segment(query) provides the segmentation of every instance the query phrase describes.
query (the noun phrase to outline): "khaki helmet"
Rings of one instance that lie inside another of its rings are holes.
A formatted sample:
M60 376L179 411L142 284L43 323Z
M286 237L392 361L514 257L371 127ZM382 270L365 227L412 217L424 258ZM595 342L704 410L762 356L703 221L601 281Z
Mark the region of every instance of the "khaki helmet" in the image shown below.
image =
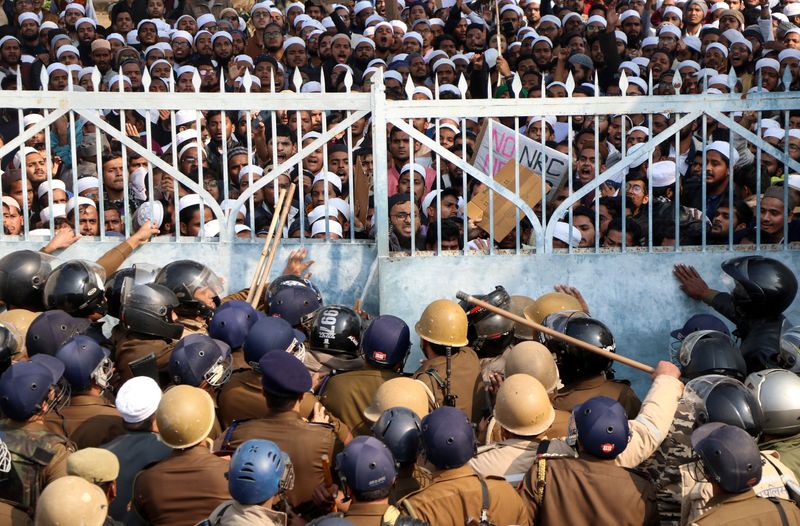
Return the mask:
M551 352L542 343L526 341L516 345L507 353L504 373L506 377L518 374L524 374L532 376L540 382L548 393L556 391L559 384L559 372Z
M27 358L26 337L28 329L35 319L39 316L40 312L35 312L23 309L14 309L0 313L0 324L8 328L12 331L17 341L17 354L13 357L15 362L22 360Z
M415 326L416 333L422 338L432 343L452 347L464 347L467 343L468 322L466 313L457 303L444 299L440 299L428 304Z
M207 438L212 429L215 422L215 410L213 401L210 395L202 389L186 385L178 385L165 392L161 399L156 412L156 420L161 440L167 445L176 449L185 449L198 444Z
M433 395L423 382L407 377L398 377L384 382L377 390L371 405L364 410L365 417L372 422L376 422L385 410L396 407L402 407L412 410L421 420L428 414Z
M35 526L101 526L106 519L108 511L108 503L105 495L101 488L77 476L67 476L56 479L46 486L39 497L36 505Z
M555 418L555 411L544 387L536 378L525 374L516 374L506 378L497 393L494 416L497 422L505 429L517 435L529 437L541 434L551 426Z
M536 323L541 324L546 316L556 312L567 311L582 311L582 307L579 301L574 297L562 292L550 292L542 295L535 300L534 304L529 306L524 309L524 314L527 319Z
M509 309L512 313L521 317L524 317L524 312L526 308L534 304L535 300L529 297L521 295L513 295L511 298ZM526 325L515 322L514 325L514 337L520 340L532 340L535 338L534 329Z

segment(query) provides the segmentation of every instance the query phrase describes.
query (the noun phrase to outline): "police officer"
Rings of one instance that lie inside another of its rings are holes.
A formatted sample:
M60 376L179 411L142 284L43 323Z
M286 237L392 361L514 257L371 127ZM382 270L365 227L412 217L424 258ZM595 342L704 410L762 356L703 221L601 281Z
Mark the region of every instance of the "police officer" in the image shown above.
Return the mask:
M113 328L111 338L115 351L115 360L120 376L124 382L136 375L132 365L139 370L139 374L148 374L156 378L163 376L166 385L169 357L175 343L184 333L184 327L178 322L175 312L179 305L178 299L170 289L162 285L152 283L133 286L131 292L123 298L120 313L120 323Z
M468 326L466 313L459 305L449 300L435 300L426 307L415 326L415 331L421 339L420 344L425 360L414 374L414 378L420 380L434 393L436 404L454 406L465 412L474 423L481 419L485 407L484 388L478 357L472 349L466 346L468 342L467 336Z
M154 379L144 376L139 376L126 381L118 390L115 402L117 409L122 417L126 433L101 446L113 453L119 459L120 471L117 477L117 497L110 503L109 514L112 518L130 525L142 522L133 510L128 511L128 505L132 498L133 481L137 473L146 467L170 456L173 450L158 438L155 414L162 396L162 391Z
M583 305L580 300L569 294L559 291L555 291L542 294L536 299L532 305L527 305L523 311L526 318L541 325L546 317L557 312L572 312L579 311L589 315L588 308ZM534 330L534 339L539 339L539 333Z
M114 370L113 362L109 359L109 351L87 336L75 336L63 344L56 354L56 358L64 364L64 377L70 385L72 393L68 404L56 412L52 412L48 415L47 424L55 432L63 434L77 444L77 448L96 447L109 441L125 432L122 419L114 404L103 395L110 387L110 383Z
M26 338L29 328L40 313L35 312L24 309L14 309L0 313L0 324L8 328L16 336L17 350L12 361L20 361L27 358L28 354Z
M80 260L72 260L65 263L55 269L48 278L43 290L45 308L49 310L59 309L75 317L88 319L91 326L83 333L89 335L100 343L107 347L112 346L103 333L103 322L99 320L107 313L107 305L104 286L105 278L105 270L98 264L93 262Z
M696 412L693 404L701 398L682 396L665 439L657 447L652 457L646 460L642 467L647 471L656 486L660 519L663 524L678 524L681 520L681 506L683 490L683 478L680 467L690 462L693 456L690 441L692 431L695 427ZM731 339L722 332L706 330L684 335L678 354L678 362L681 367L681 377L694 379L703 378L705 374L728 375L734 378L742 378L745 372L742 358Z
M320 293L310 286L298 285L289 285L290 281L281 281L274 291L268 294L269 301L268 306L270 315L284 319L295 328L300 328L304 320L322 306Z
M470 460L470 466L477 472L485 476L491 475L503 477L513 484L519 483L535 460L539 442L544 439L555 418L555 413L547 393L541 383L531 376L524 374L517 374L507 377L498 391L494 414L501 436L500 442L479 448L477 455Z
M480 358L481 369L484 383L489 383L492 374L502 374L505 364L505 354L514 340L514 322L509 319L476 306L463 302L461 305L467 313L468 325L468 340L470 346ZM490 293L478 297L495 306L505 309L509 309L511 302L511 297L502 286L498 286Z
M379 526L391 522L399 515L399 511L389 504L389 495L396 478L395 460L387 447L379 440L373 437L361 436L352 440L336 458L336 469L341 483L345 489L345 493L352 501L344 516L357 526Z
M680 283L681 289L691 298L704 301L737 326L735 333L742 341L741 351L747 365L748 373L781 366L775 360L780 348L781 329L785 318L782 313L791 305L797 293L798 285L795 275L786 265L774 259L761 256L743 256L723 261L722 268L732 285L730 293L717 291L710 288L694 268L686 265L675 265L674 274Z
M143 520L153 525L194 524L207 517L220 504L230 498L224 476L228 469L228 461L211 453L207 438L214 424L214 405L211 396L202 389L186 385L179 385L170 389L163 395L156 412L156 422L162 442L174 449L170 456L143 470L136 476L133 486L133 508Z
M207 522L201 523L210 526L284 526L287 522L287 516L284 512L273 510L273 506L284 497L285 491L291 488L294 482L294 473L292 464L288 455L279 449L275 443L268 440L252 439L241 444L232 457L227 475L229 491L233 499L220 504L212 513Z
M780 369L772 369L750 374L744 383L759 404L764 415L763 434L760 439L759 447L765 455L769 449L780 453L780 461L787 465L795 475L800 474L800 419L800 378L793 372ZM765 457L771 462L772 455Z
M243 345L250 330L259 318L256 310L244 300L232 300L224 303L217 308L209 322L208 331L209 336L227 343L231 349L231 353L233 357L233 371L250 368L244 358Z
M0 438L10 452L11 468L7 473L0 472L0 500L12 505L31 516L36 506L36 497L46 485L58 478L66 475L66 459L69 453L75 450L75 446L66 437L50 432L44 424L45 416L64 402L68 396L68 388L62 380L64 366L58 359L46 355L38 355L27 361L15 363L0 376L0 410L4 417L0 422Z
M102 526L107 517L108 506L107 499L100 488L78 476L64 476L46 487L39 497L36 509L35 524L42 526Z
M364 411L364 416L371 422L376 422L387 409L398 407L408 408L421 418L428 414L431 408L435 406L434 396L426 384L421 381L405 377L399 377L387 381L380 386L376 392L373 401Z
M509 307L509 310L513 313L523 318L525 309L535 303L535 299L522 295L512 295ZM534 330L529 326L514 322L514 343L525 341L535 340Z
M422 436L421 455L425 468L432 471L432 480L430 485L407 496L398 503L397 507L404 513L437 525L461 525L475 519L496 524L528 524L528 515L520 497L509 484L502 479L493 477L484 477L476 473L467 463L476 453L476 441L469 419L461 410L451 407L442 407L432 412L422 420Z
M179 305L175 310L178 315L178 320L184 327L186 331L205 333L207 321L221 302L220 296L223 289L223 282L211 269L201 263L189 260L179 260L168 264L163 267L155 278L155 283L169 288L177 297Z
M222 387L217 398L219 418L223 427L228 427L235 420L262 418L268 415L261 389L262 378L258 363L268 351L275 349L303 356L304 350L302 343L303 335L291 327L285 320L270 317L256 322L249 331L243 345L243 357L249 367L245 369L240 369L232 373L230 380Z
M333 415L342 420L344 424L350 428L355 436L369 434L370 422L365 419L363 412L371 403L379 387L387 381L399 377L410 350L410 330L403 320L391 315L385 315L375 318L365 332L361 343L360 352L366 365L364 369L329 375L320 394L320 401Z
M565 385L553 398L553 404L556 409L571 411L574 406L596 396L607 396L620 402L630 418L635 418L641 408L641 402L630 386L629 382L614 380L611 368L611 360L554 337L546 335L540 335L541 342L555 355L561 379ZM605 324L579 311L557 312L544 319L543 324L564 334L613 352L615 348L614 336Z
M90 326L89 320L74 317L61 310L54 310L44 312L37 316L30 324L25 338L28 355L45 354L54 356L63 343L74 336L86 333Z
M261 385L266 407L266 415L262 418L235 422L223 433L221 451L231 451L249 439L260 438L271 440L289 455L296 468L294 488L287 494L289 503L298 514L305 516L314 516L319 514L312 500L313 490L326 481L323 458L334 459L334 449L340 449L332 425L308 422L298 413L303 395L311 389L311 376L301 361L283 350L273 350L266 353L258 363L261 374Z
M189 385L207 390L212 394L219 389L230 379L232 366L232 357L230 347L226 343L203 334L190 334L181 339L176 345L171 354L168 368L172 382L176 385Z
M616 465L614 459L627 448L629 440L628 418L622 406L613 399L601 396L593 398L573 408L574 430L571 437L578 449L577 458L570 455L541 455L525 476L522 492L530 517L538 524L631 524L658 525L655 492L646 478ZM581 494L581 499L576 501L575 494Z
M721 524L742 526L756 523L766 525L800 524L800 511L794 503L776 498L758 498L752 488L762 477L762 464L758 449L753 439L742 429L721 423L715 422L703 425L692 433L692 447L699 457L704 472L713 485L713 497L710 503L710 509L691 523L700 526Z
M373 435L385 444L392 454L397 465L397 477L389 495L389 502L394 504L407 495L423 487L426 483L426 478L420 470L416 469L416 461L419 448L421 432L421 419L411 410L404 407L393 407L384 411L372 428Z

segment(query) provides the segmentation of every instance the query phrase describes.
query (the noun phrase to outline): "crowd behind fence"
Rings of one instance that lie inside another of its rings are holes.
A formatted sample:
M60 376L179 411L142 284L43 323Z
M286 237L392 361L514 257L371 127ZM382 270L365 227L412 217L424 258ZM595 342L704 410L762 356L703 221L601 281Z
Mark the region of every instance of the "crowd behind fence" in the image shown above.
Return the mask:
M737 92L736 75L702 77L696 94L679 94L686 83L679 68L667 86L622 73L617 95L600 97L596 79L577 86L571 73L560 86L523 86L519 74L500 87L487 86L498 98L473 100L466 95L475 89L462 75L456 85L421 88L389 77L373 76L370 92L352 91L352 73L346 72L341 93L312 93L297 69L291 79L296 92L266 93L251 91L258 79L245 70L235 94L226 93L224 73L219 80L219 90L202 89L197 70L190 79L195 93L153 92L154 81L145 69L139 94L118 78L106 92L96 68L74 82L70 74L64 91L50 90L54 74L41 70L42 91L25 91L20 83L2 92L4 113L17 113L18 135L0 147L5 240L69 238L72 232L100 239L130 235L151 220L164 238L186 241L256 241L265 235L280 191L295 182L296 191L283 236L328 242L377 241L379 254L511 251L515 253L566 251L677 250L687 247L779 245L784 248L800 238L800 223L793 216L800 192L800 96L788 89L793 79L787 66L781 90Z

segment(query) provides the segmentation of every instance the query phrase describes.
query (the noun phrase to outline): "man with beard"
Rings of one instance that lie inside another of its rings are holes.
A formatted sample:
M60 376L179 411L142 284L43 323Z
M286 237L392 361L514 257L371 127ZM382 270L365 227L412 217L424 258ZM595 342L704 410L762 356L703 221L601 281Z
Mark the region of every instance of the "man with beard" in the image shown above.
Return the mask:
M732 208L726 196L717 208L709 232L708 240L709 244L721 245L728 244L730 223L733 224L733 241L735 245L743 236L749 224L753 219L753 212L744 201L735 201Z
M375 26L374 40L376 48L375 51L375 58L383 59L384 61L388 59L391 52L391 47L394 42L394 34L392 26L387 22L380 22Z
M40 25L38 18L34 13L26 12L19 15L18 20L20 26L19 33L22 53L36 56L47 53L47 51L40 41L39 29Z
M409 194L396 194L389 198L389 217L391 226L389 242L391 251L409 251L411 248L411 239L412 227L415 234L415 245L417 250L424 250L425 243L425 238L420 231L421 217L420 211L416 204L411 201ZM414 215L412 222L412 206Z
M0 72L3 72L7 74L14 74L19 66L21 57L20 42L15 36L5 36L0 39Z
M97 67L100 73L104 76L111 70L112 60L111 45L106 39L99 39L91 42L91 52L90 54L93 65Z

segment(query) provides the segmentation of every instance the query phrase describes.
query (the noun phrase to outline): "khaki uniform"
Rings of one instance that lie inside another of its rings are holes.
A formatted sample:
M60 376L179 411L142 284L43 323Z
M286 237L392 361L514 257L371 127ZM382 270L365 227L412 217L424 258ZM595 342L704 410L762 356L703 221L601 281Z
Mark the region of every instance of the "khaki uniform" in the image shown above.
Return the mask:
M114 404L103 397L89 394L77 394L72 396L68 405L62 408L59 413L51 412L46 416L46 424L52 432L66 436L76 444L78 449L89 447L97 447L110 441L116 437L127 433L122 419Z
M619 402L624 408L629 419L635 418L638 414L642 404L628 383L612 380L607 380L603 374L586 379L580 380L559 390L552 400L554 408L566 411L571 411L573 407L597 396L606 396Z
M421 469L415 464L405 466L401 466L398 470L396 479L389 496L389 502L394 505L403 498L410 494L429 485L431 478L431 474Z
M713 496L713 487L710 482L697 479L702 477L702 470L695 462L681 465L681 473L683 484L683 497L681 509L681 524L687 524L695 520L710 509ZM791 497L783 481L783 476L796 485L798 482L793 472L779 460L781 456L775 451L762 451L762 478L752 489L759 498L776 498L789 501Z
M359 502L353 501L348 510L344 515L344 518L351 522L356 526L382 526L384 517L387 513L392 516L399 515L395 509L390 509L390 505L384 503L366 502Z
M764 499L757 497L753 490L740 494L727 494L716 497L710 502L711 509L690 524L694 526L710 526L715 525L738 526L771 526L794 525L800 524L800 510L793 502L776 499ZM782 521L779 507L787 517L787 522Z
M212 526L286 526L287 522L287 517L285 513L280 512L268 509L259 505L247 505L239 503L234 500L230 500L219 505L212 513L208 520Z
M151 353L155 354L157 366L160 373L167 374L170 357L176 342L168 339L154 337L130 331L121 324L117 324L112 330L111 341L114 347L114 361L123 383L134 376L128 364Z
M193 525L209 516L218 505L230 498L225 474L228 470L228 461L214 455L202 444L183 450L174 450L171 456L141 471L134 481L133 496L133 506L140 517L154 526Z
M455 406L465 412L472 422L480 421L485 404L485 390L478 357L470 347L464 347L452 354L451 361L452 376L451 383L451 391L456 397ZM445 389L443 383L441 385L434 375L427 373L430 368L434 370L442 382L446 381L446 356L437 356L425 360L414 374L414 378L424 382L434 395L437 405L442 406L444 402Z
M228 427L235 420L242 420L264 418L267 414L266 401L262 393L261 380L261 374L251 369L235 371L227 383L222 387L217 396L218 417L223 427Z
M352 432L353 436L364 435L371 435L371 429L372 423L364 417L363 412L373 401L376 392L383 383L400 375L393 371L382 369L365 369L330 375L320 396L320 401L332 415L341 420Z
M431 484L425 488L409 495L398 503L397 507L403 512L437 526L464 526L470 519L479 520L483 505L482 488L479 477L471 467L466 465L458 468L441 471L434 474ZM491 477L485 479L489 495L488 519L495 525L529 525L529 518L522 500L510 484L501 479Z
M222 439L222 447L227 450L233 450L246 440L259 438L270 440L276 443L280 449L288 454L295 468L295 479L294 488L287 493L289 504L300 514L306 514L314 508L312 497L313 490L325 481L326 474L323 469L322 456L327 455L330 462L334 462L334 453L341 449L331 425L308 423L296 411L274 412L267 409L267 417L263 419L236 422L224 432Z
M552 525L588 526L601 525L659 525L654 489L644 477L617 466L614 460L603 460L583 455L577 458L540 458L526 475L521 490L532 524L547 526ZM540 473L544 468L544 487L540 482ZM538 492L543 486L543 496Z

